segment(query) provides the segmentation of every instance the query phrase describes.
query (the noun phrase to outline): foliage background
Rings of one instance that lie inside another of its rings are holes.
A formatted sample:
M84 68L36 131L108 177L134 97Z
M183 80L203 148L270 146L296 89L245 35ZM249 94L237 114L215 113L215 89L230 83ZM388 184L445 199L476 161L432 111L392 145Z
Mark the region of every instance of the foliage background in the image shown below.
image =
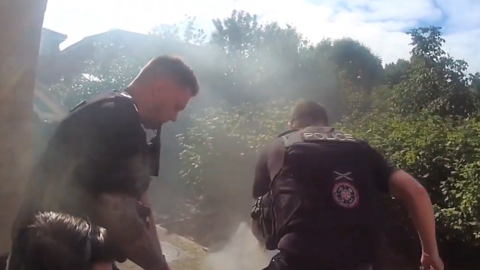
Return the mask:
M177 25L162 25L152 30L147 39L137 44L134 48L113 42L108 36L96 45L96 54L101 56L87 62L83 74L51 86L50 91L69 107L97 93L125 87L150 58L162 54L174 54L182 56L194 69L202 85L201 93L175 125L167 125L163 131L162 178L180 193L194 200L200 209L207 211L213 209L233 223L248 217L254 166L257 151L286 128L291 106L299 99L313 99L321 102L329 109L331 119L338 127L366 140L402 168L414 175L429 191L435 206L439 239L444 259L449 266L470 269L480 265L479 260L472 259L478 252L480 233L478 217L480 158L478 98L480 87L480 74L466 74L467 62L451 58L443 49L444 41L439 27L418 28L410 30L412 50L410 59L401 59L394 63L385 63L367 47L353 39L326 40L314 45L289 25L283 27L276 23L259 24L255 15L233 10L231 17L212 20L216 30L211 36L195 26L195 18L187 17L185 23ZM388 270L399 264L416 268L418 264L418 241L405 212L394 199L386 198L389 208L389 225L385 234L390 243L385 252Z

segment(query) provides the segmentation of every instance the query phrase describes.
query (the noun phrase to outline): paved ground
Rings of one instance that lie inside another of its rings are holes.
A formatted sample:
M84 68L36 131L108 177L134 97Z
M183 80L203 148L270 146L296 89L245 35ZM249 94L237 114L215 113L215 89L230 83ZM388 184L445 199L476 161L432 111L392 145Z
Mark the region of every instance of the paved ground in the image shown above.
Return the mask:
M163 228L157 226L157 230L164 254L172 270L201 270L201 264L207 253L206 248L203 247L183 237L174 234L170 234ZM122 270L139 270L142 269L132 262L128 261L117 266Z

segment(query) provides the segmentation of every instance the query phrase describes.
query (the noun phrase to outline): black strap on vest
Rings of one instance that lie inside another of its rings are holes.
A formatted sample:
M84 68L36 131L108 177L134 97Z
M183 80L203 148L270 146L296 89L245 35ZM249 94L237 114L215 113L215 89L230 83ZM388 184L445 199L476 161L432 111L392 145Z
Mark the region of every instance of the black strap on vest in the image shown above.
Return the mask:
M101 94L94 97L92 99L86 100L81 101L70 110L70 113L75 112L83 108L84 108L85 105L90 104L91 104L102 101L103 102L120 97L122 97L128 99L132 102L132 106L134 106L136 110L137 111L138 111L137 107L132 97L128 94L124 92L112 91L112 92Z
M161 138L161 127L156 130L155 135L148 144L148 150L150 175L156 177L159 175L160 165ZM129 99L132 103L132 107L133 105L138 113L138 109L132 97L128 94L124 92L113 91L108 93L99 95L95 97L88 101L84 100L79 103L69 111L73 113L85 108L85 105L94 103L99 102L105 102L117 98L124 98Z
M288 135L282 136L282 140L283 138L285 148L289 147L294 144L297 143L302 142L302 134L301 132L297 132L293 134L292 133L289 137Z
M148 144L149 157L149 161L150 175L153 176L157 177L159 175L160 165L161 140L161 128L162 127L158 128L156 132L156 136L152 138Z

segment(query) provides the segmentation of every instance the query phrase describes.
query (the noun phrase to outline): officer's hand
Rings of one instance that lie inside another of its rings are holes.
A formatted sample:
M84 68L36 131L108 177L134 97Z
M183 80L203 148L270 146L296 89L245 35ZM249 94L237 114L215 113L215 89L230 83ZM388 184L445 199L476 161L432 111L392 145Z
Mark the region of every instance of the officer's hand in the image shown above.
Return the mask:
M148 270L169 270L171 269L169 265L165 264L167 265L163 265L160 267L158 267L150 269L145 269Z
M167 267L156 268L150 269L145 269L148 270L171 270L169 266L165 266Z
M161 268L151 269L154 270L171 270L170 266L166 265L167 266L162 266Z
M420 269L427 270L444 270L444 265L441 259L438 254L436 254L430 255L423 252L422 251L421 264L422 268Z

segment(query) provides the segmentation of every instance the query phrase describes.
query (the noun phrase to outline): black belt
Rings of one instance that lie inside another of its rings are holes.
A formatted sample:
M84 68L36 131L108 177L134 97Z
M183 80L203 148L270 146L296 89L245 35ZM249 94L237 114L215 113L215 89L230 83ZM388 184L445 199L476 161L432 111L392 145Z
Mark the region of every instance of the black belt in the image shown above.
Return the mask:
M314 263L315 267L309 266L312 264L300 259L298 255L292 254L285 252L281 251L271 259L274 260L284 261L284 265L286 265L288 269L278 269L281 270L373 270L373 264L363 264L356 266L342 266L331 268L333 267L322 267L320 263Z

